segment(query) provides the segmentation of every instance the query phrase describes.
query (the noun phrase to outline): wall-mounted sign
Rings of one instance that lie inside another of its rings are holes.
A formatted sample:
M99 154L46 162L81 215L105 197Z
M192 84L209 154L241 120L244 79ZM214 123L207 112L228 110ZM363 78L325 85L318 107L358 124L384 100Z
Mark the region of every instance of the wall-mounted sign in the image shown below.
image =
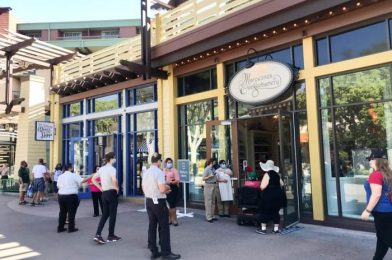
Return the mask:
M234 75L229 84L229 94L235 99L240 102L252 104L265 104L275 99L284 93L291 85L294 79L294 72L290 66L284 63L272 60L268 60L256 63L251 67L242 69Z
M189 160L181 159L179 160L178 161L178 170L180 177L180 181L184 183L188 183L190 180L190 162Z
M55 126L53 122L36 121L35 128L35 140L38 141L52 141L54 140L55 132Z

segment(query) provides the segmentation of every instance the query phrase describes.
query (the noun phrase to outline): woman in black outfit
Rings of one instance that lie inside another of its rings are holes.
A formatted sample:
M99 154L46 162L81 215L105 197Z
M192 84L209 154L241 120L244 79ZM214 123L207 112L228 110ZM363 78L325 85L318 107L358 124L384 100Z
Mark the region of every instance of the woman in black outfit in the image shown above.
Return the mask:
M263 177L261 183L260 188L262 192L259 208L261 227L256 230L256 232L263 235L267 234L266 227L268 222L272 220L274 224L273 234L280 234L279 228L280 218L279 211L284 205L284 194L282 190L284 184L280 177L279 173L279 167L274 166L274 162L271 160L269 160L264 164L260 162L260 166L262 170L266 172Z

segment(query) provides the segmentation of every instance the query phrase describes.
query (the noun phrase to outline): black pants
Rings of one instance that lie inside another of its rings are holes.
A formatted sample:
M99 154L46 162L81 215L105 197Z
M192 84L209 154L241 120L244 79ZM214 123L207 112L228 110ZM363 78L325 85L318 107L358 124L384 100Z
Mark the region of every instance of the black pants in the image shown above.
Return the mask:
M59 195L58 201L60 209L59 216L58 229L63 229L66 221L67 213L68 215L68 219L69 223L68 226L68 230L71 231L75 229L75 217L80 200L76 194L72 194L70 195Z
M96 234L101 235L104 226L108 218L110 217L109 224L109 232L108 236L114 236L114 232L116 220L118 201L118 196L116 190L110 190L106 191L102 191L102 195L103 211L102 216L99 223Z
M157 228L159 223L159 239L161 250L163 256L169 255L171 253L170 238L170 230L168 220L168 209L166 205L166 199L158 199L158 204L154 204L153 200L147 197L146 203L149 220L148 237L148 247L153 254L158 252L156 241L157 235Z
M99 214L99 205L101 209L102 214L103 212L102 196L102 192L91 192L93 202L94 212L94 216L98 216Z
M169 205L169 208L174 209L172 208L176 208L177 200L177 196L179 188L178 187L176 184L170 184L171 192L167 194L167 199L166 199Z
M377 243L375 255L374 254L373 260L383 260L390 246L392 246L392 212L371 212L374 217L374 221L376 229L377 239Z

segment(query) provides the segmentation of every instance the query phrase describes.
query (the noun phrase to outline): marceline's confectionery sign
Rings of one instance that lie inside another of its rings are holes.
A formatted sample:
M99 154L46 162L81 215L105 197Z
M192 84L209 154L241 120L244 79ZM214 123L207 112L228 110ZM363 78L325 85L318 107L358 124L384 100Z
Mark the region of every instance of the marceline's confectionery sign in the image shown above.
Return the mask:
M229 84L229 94L235 99L240 102L252 104L265 104L275 99L284 93L291 85L294 79L294 73L291 67L287 64L272 60L268 60L256 63L252 66L241 70L233 76Z

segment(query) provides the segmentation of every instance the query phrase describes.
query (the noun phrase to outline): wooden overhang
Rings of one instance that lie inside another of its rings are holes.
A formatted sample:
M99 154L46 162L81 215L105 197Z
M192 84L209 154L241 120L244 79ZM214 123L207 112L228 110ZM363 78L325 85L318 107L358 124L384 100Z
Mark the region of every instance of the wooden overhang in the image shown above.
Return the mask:
M153 47L151 53L152 62L151 66L156 67L160 67L196 56L204 52L211 51L246 38L254 36L266 31L299 21L303 21L304 17L310 17L308 18L316 22L336 17L325 13L326 10L338 10L345 6L355 6L359 1L345 0L288 0L284 1L278 0L260 1L260 2L225 16L215 21L206 24L184 33L172 39L166 41ZM361 8L365 6L385 1L387 0L363 0L361 3Z
M107 86L126 81L134 79L139 78L148 73L151 77L167 79L168 75L166 71L159 69L149 68L144 65L126 60L120 60L120 64L111 68L106 69L102 71L93 73L89 75L66 82L51 87L51 91L61 96L67 96L72 95L94 89Z
M79 54L61 47L46 43L37 39L3 29L4 30L0 30L0 79L5 79L5 101L0 103L6 108L1 111L5 110L5 114L9 114L13 111L12 107L18 105L25 100L24 98L20 98L9 100L10 82L10 77L12 77L27 71L37 69L51 69L53 65L76 58Z

